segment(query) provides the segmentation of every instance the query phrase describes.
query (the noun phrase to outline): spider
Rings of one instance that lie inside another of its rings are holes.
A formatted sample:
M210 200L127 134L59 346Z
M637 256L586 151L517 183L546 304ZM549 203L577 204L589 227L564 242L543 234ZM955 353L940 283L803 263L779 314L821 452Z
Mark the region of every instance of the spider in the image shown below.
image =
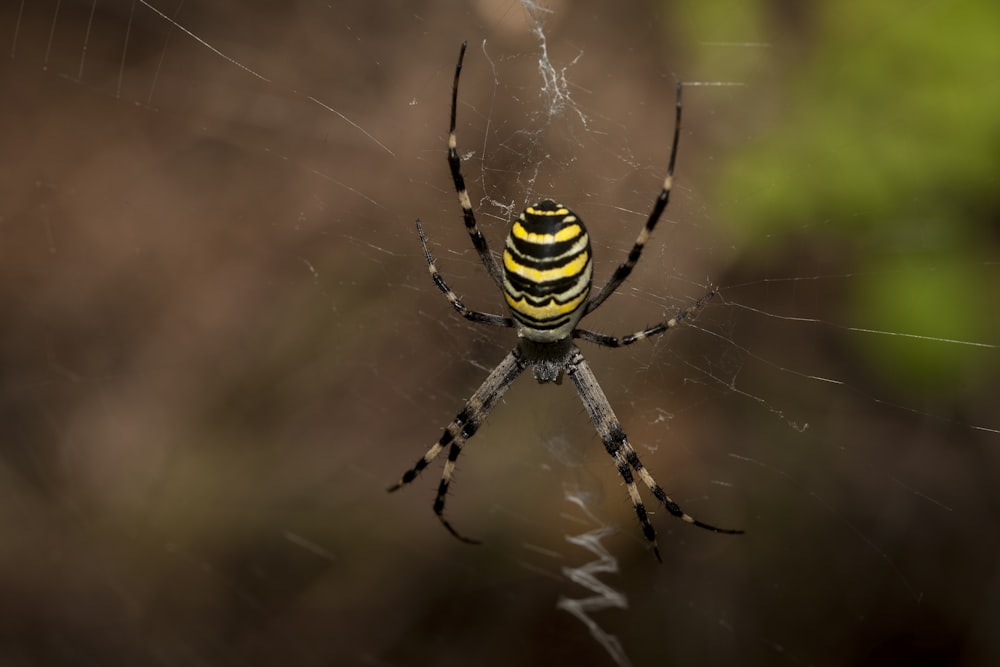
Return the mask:
M538 383L561 383L565 374L572 381L604 445L625 484L644 535L657 559L662 562L653 528L636 484L637 476L672 515L698 527L720 533L739 534L742 530L723 529L700 521L683 511L662 489L641 462L585 358L573 340L578 338L605 347L623 347L668 331L701 309L715 294L714 289L666 321L619 338L576 327L580 320L597 309L628 277L639 260L644 245L668 205L680 133L682 84L677 83L675 123L667 174L658 197L627 258L595 296L590 297L592 282L592 257L590 240L583 222L568 208L548 198L524 210L512 225L506 240L500 267L478 227L462 172L456 137L456 111L459 81L467 43L462 43L453 81L447 158L467 230L480 259L505 298L511 317L468 310L438 272L419 218L415 223L431 279L459 314L472 323L517 329L518 343L494 369L444 431L441 437L388 491L393 492L412 482L418 474L447 449L448 453L432 509L447 530L460 541L475 544L480 542L460 534L444 516L445 500L462 447L475 434L492 409L522 372L531 367Z

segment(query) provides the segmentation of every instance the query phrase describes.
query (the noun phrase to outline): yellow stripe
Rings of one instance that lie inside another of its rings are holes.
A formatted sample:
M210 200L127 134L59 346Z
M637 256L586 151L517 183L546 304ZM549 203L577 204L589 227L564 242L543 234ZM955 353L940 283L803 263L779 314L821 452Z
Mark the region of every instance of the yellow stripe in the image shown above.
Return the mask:
M561 267L544 270L537 269L518 264L509 250L505 250L503 254L504 265L506 270L514 274L521 276L534 283L540 283L580 275L589 261L589 255L586 251L582 252L574 259Z
M547 210L537 209L533 207L528 207L524 212L529 215L546 216L564 216L570 213L568 209L561 207L555 210Z
M515 221L510 234L521 240L536 244L545 245L571 240L581 234L582 230L579 224L574 224L564 227L554 234L538 234L527 231L519 221Z
M539 321L552 320L564 315L569 314L579 309L588 294L586 289L578 297L564 304L557 303L554 299L544 306L535 306L528 303L525 298L515 299L508 293L504 292L505 298L510 308L532 319Z

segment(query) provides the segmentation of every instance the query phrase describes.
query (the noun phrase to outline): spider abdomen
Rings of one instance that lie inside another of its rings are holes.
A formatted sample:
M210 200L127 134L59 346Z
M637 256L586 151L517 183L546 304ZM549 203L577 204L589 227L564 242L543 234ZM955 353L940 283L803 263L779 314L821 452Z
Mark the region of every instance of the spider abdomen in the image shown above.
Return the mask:
M589 237L582 221L569 209L551 200L545 200L524 210L513 224L507 238L503 255L503 291L520 336L537 342L550 342L567 338L582 316L592 283L592 261Z

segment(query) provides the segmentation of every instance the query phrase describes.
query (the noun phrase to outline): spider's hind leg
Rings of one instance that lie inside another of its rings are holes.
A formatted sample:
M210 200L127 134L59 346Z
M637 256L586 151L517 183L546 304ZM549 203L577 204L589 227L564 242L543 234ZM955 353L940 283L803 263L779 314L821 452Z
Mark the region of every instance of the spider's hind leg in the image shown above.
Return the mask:
M398 482L388 488L388 492L392 493L415 480L419 473L438 457L441 452L447 447L449 451L433 506L434 513L449 532L460 541L471 544L480 544L480 541L461 535L444 516L446 497L454 472L455 465L466 439L473 435L477 425L471 420L475 414L475 406L470 401L447 427L439 440L417 461L415 465L404 473ZM480 420L486 416L481 414Z
M448 489L452 479L456 462L466 440L474 434L477 424L473 420L477 409L470 401L445 429L440 439L418 460L414 466L405 472L397 483L388 488L388 492L392 493L415 480L419 473L438 457L445 448L449 450L433 506L434 512L447 530L457 539L470 544L479 544L480 541L461 535L444 516L445 505ZM480 420L486 416L481 414Z
M410 483L447 447L448 453L433 506L433 510L446 529L456 538L469 544L479 544L477 540L465 537L456 531L444 516L445 502L457 460L466 441L474 435L498 400L504 395L512 383L528 365L518 349L513 349L499 364L470 398L462 409L445 429L441 437L416 463L413 467L405 472L397 483L387 490L393 492Z
M465 442L464 439L456 439L450 447L448 458L445 464L433 507L434 512L444 527L457 539L468 544L481 544L481 540L466 537L458 532L444 516L444 511L447 494L454 472L455 464Z
M626 484L627 490L643 531L658 561L662 562L657 545L655 530L649 520L647 511L639 493L635 480L636 474L672 515L699 527L719 533L740 534L743 530L722 529L700 521L686 513L667 495L641 463L635 450L629 442L620 423L598 383L596 378L580 352L576 349L567 365L567 372L577 389L583 403L606 449L615 461L619 473Z

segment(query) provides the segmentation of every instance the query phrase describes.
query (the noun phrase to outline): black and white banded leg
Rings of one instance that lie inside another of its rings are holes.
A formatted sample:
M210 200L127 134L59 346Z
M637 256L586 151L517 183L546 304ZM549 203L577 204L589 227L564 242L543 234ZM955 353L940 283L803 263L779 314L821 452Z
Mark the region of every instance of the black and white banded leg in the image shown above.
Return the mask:
M457 150L456 125L458 86L464 57L468 43L463 41L453 81L448 147L448 163L463 215L464 223L473 244L480 258L496 285L502 289L502 271L496 260L490 252L487 241L478 228L471 202L461 170L461 159Z
M529 365L517 348L507 355L469 399L463 408L445 429L441 437L412 468L406 471L398 482L388 489L390 493L408 484L447 447L448 452L433 507L434 512L447 530L454 536L464 542L475 544L480 542L464 536L457 532L444 516L445 502L457 460L466 441L474 435L498 400L504 395L512 383Z
M658 561L662 561L658 548L655 531L648 517L648 513L638 491L633 471L672 515L696 526L718 533L741 534L743 530L722 529L700 521L686 513L664 492L641 462L635 450L629 442L622 426L589 366L580 352L576 349L568 361L566 371L573 383L607 451L615 461L618 471L625 483L629 496L639 520L644 535L650 544Z
M424 255L428 266L428 270L434 283L445 296L459 314L471 322L502 327L512 327L514 322L511 318L493 314L470 310L462 303L460 299L447 284L436 268L434 259L429 249L421 221L417 219L416 225L422 246Z
M596 296L591 297L584 310L583 317L593 311L611 295L628 277L639 260L643 249L651 234L661 217L669 202L672 186L672 182L676 161L681 125L681 116L682 102L681 98L682 84L678 83L676 89L676 100L675 123L668 169L660 192L645 224L641 230L626 260L616 268L611 278L602 288Z
M665 332L676 327L684 320L695 315L703 308L705 304L717 294L717 290L713 289L697 300L692 306L679 312L669 319L646 329L621 337L612 336L585 329L575 329L572 333L572 337L581 339L601 346L614 348L626 346Z

